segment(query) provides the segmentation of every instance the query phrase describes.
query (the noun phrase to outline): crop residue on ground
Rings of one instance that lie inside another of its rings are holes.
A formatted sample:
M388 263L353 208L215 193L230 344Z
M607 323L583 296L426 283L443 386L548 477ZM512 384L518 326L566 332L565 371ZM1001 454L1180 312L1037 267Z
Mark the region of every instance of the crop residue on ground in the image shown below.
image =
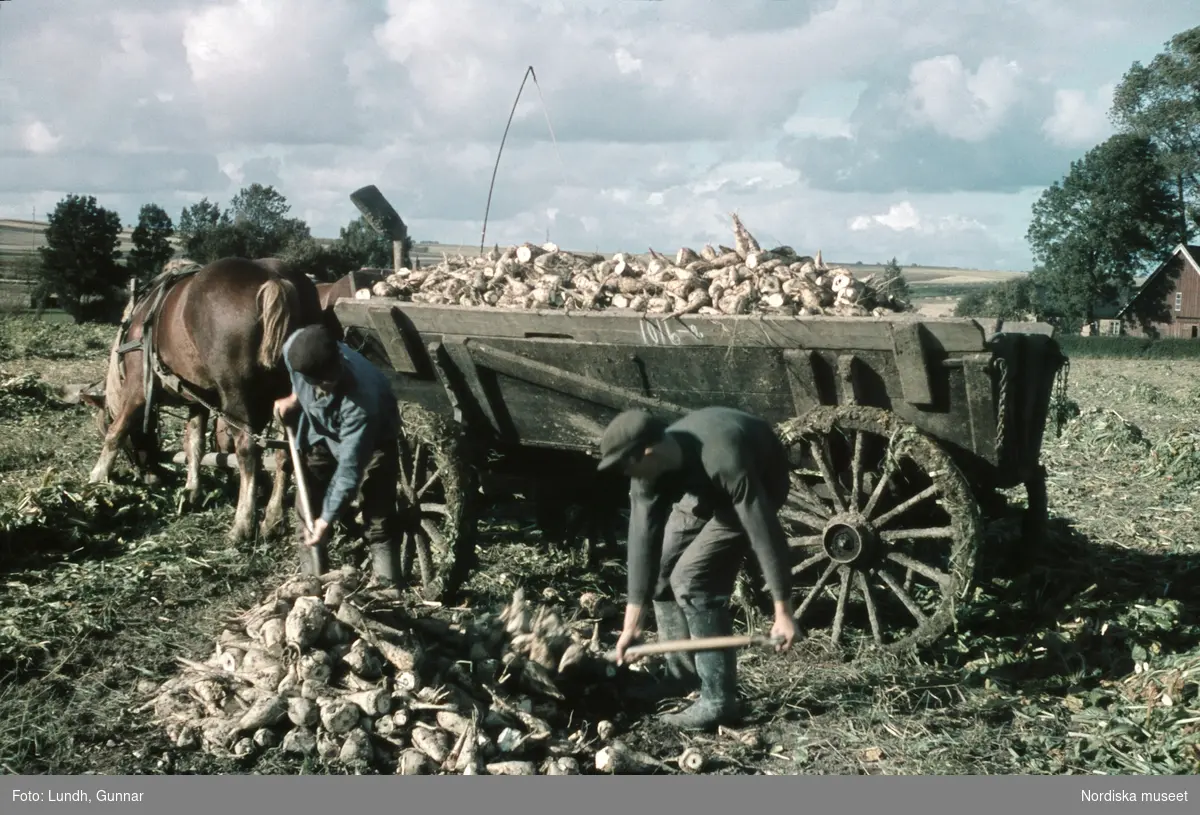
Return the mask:
M815 634L786 655L746 650L739 664L748 717L740 730L696 737L671 731L633 710L581 706L568 734L592 741L602 717L625 746L668 763L692 748L711 758L706 773L962 774L1047 773L1179 774L1200 772L1200 622L1193 597L1200 596L1200 547L1196 533L1200 495L1200 362L1079 359L1072 363L1069 396L1075 403L1059 435L1049 428L1044 448L1052 520L1046 542L1028 551L1020 550L1021 489L1011 493L1014 514L991 527L971 602L954 630L916 657L849 657ZM84 407L62 403L58 386L101 379L112 328L45 326L30 319L0 322L0 559L0 766L11 773L339 773L349 771L339 760L265 749L244 757L180 748L142 705L181 669L180 658L203 662L230 619L257 605L289 576L294 557L287 543L263 543L232 551L223 541L235 497L223 473L204 471L206 502L199 512L180 513L175 485L150 490L129 482L89 487L85 482L99 445L93 415ZM583 595L621 602L624 574L619 555L589 570L580 555L548 551L517 506L505 508L519 520L485 527L466 609L419 608L423 617L454 625L502 608L516 592L560 604L566 624L585 616ZM167 417L167 446L178 447L179 418ZM617 621L607 617L601 633L605 647L612 644ZM332 553L341 563L357 553L341 540Z

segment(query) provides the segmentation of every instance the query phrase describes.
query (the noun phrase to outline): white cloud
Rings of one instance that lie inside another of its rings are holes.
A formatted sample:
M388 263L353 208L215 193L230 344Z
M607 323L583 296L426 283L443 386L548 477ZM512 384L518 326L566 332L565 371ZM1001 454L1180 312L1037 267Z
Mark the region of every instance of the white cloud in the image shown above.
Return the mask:
M1114 132L1107 115L1111 106L1114 85L1108 83L1089 96L1086 92L1072 89L1062 89L1055 92L1053 113L1042 122L1042 130L1053 143L1069 147L1090 147L1102 141Z
M975 72L968 71L959 56L952 54L923 60L914 64L910 70L908 98L913 115L939 133L957 139L972 142L980 141L995 132L1018 98L1020 70L1016 62L993 57L984 58Z
M856 231L862 231L877 223L895 231L915 230L921 226L921 217L909 200L892 205L887 212L881 215L867 216L863 215L857 216L851 221L850 228Z
M129 222L151 200L173 214L204 196L225 205L244 183L273 184L319 235L332 236L358 214L347 194L366 183L379 185L419 239L477 243L501 135L522 75L532 63L539 81L526 83L500 160L487 226L487 243L543 239L549 228L556 243L613 251L730 240L729 212L738 211L761 239L848 260L909 259L972 266L1027 266L1024 232L1032 195L1066 171L1070 159L1104 134L1098 118L1108 98L1070 91L1117 81L1132 59L1149 59L1173 33L1194 24L1186 8L1133 7L1121 0L1010 0L822 0L745 4L732 16L724 4L538 0L372 0L333 4L319 0L109 1L105 3L5 3L0 46L0 213L26 218L33 205L43 212L67 192L91 193Z
M38 121L33 121L22 130L22 146L27 150L36 154L46 154L55 152L62 141L62 137L51 132L44 122Z
M618 48L614 55L618 71L623 74L635 73L641 71L642 65L642 61L634 56L625 48Z
M958 214L948 214L932 218L925 216L907 199L889 207L886 213L875 215L858 215L849 220L849 227L852 231L859 232L872 229L878 225L896 232L918 232L928 234L969 231L986 231L987 227L976 219Z

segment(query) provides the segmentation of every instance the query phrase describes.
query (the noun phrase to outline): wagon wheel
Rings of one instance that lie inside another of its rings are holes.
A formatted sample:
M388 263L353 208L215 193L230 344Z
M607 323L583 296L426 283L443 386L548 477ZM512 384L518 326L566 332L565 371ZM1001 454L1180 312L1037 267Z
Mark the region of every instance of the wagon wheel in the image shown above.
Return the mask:
M447 600L454 597L476 563L475 543L478 493L476 474L471 466L465 440L458 428L417 405L403 402L400 407L401 420L399 478L401 572L405 578L412 576L414 564L420 571L423 597L432 600Z
M792 489L781 517L793 554L793 584L797 590L796 619L800 627L810 627L822 617L829 619L831 640L838 645L848 625L870 635L876 646L889 651L929 644L954 622L957 604L968 591L982 534L979 509L962 473L932 440L885 409L852 406L818 408L780 428L792 469Z

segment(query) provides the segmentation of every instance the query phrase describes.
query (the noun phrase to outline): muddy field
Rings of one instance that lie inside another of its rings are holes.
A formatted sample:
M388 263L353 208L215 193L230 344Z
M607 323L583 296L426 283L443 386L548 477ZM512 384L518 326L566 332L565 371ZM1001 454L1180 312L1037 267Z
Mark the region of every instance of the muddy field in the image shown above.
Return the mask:
M693 745L709 756L708 772L745 774L1200 773L1200 623L1194 598L1200 595L1200 362L1073 361L1069 394L1080 410L1045 446L1052 522L1048 541L1023 562L1003 556L1018 540L1016 515L990 528L975 591L958 628L918 655L903 658L835 653L816 631L787 655L743 651L741 672L747 727L761 738L756 742L726 735L691 736L663 729L634 704L578 712L572 726L590 735L604 717L627 744L667 760ZM150 690L179 673L181 658L204 661L228 618L259 603L293 569L292 553L282 542L229 550L221 539L230 522L235 495L221 473L206 471L208 503L200 513L180 514L174 487L148 491L125 480L105 488L85 486L99 443L89 411L55 402L52 386L100 379L112 329L43 324L6 318L0 324L0 765L5 773L345 773L339 761L292 757L270 748L249 759L219 758L174 746L149 712L136 712ZM479 567L468 585L467 611L413 606L425 615L462 621L478 610L499 609L520 585L529 596L561 598L569 609L585 591L621 600L625 572L619 557L588 570L582 556L549 552L521 504L503 505L481 530ZM607 645L615 639L614 619L600 632ZM1018 490L1010 497L1015 513L1025 498ZM754 629L765 634L770 623L754 618Z

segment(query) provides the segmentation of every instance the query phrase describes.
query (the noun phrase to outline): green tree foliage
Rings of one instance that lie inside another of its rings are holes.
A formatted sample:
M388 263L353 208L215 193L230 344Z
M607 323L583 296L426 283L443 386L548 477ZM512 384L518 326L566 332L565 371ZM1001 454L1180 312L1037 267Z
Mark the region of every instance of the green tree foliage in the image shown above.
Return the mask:
M174 234L174 226L167 212L156 204L151 203L143 206L139 213L138 223L132 234L133 247L128 255L126 267L142 287L160 273L163 267L173 256L174 250L170 240Z
M280 254L291 244L311 238L310 229L302 219L289 217L290 206L283 195L272 187L253 183L243 189L232 199L230 209L234 228L243 240L245 256L255 258L272 257Z
M879 289L905 302L911 301L911 288L894 256L884 267L880 277Z
M1111 118L1120 131L1147 137L1159 147L1165 173L1171 179L1175 204L1175 239L1187 243L1200 227L1200 25L1178 34L1165 44L1165 49L1147 65L1135 61L1115 90Z
M1073 162L1064 179L1049 186L1033 206L1033 217L1026 236L1039 267L1032 274L1033 282L1042 288L1048 316L1064 326L1073 328L1095 319L1097 309L1116 301L1124 291L1131 289L1134 276L1150 262L1159 262L1178 226L1175 203L1156 145L1146 137L1130 134L1117 134L1088 152L1082 159Z
M1042 309L1038 301L1037 289L1031 276L1023 276L990 286L982 287L960 298L955 307L954 316L959 317L997 318L1005 320L1019 320L1041 319Z
M290 206L283 195L270 186L253 183L234 196L228 209L224 210L206 198L183 211L180 218L179 232L185 255L196 262L206 263L228 256L259 258L281 256L293 246L311 238L309 227L303 220L289 217Z
M377 232L368 225L364 218L360 217L341 228L339 239L325 244L310 238L294 242L279 256L286 262L321 282L331 282L351 271L365 267L390 269L393 264L392 242L388 237ZM409 256L413 241L406 236L404 249L405 257Z
M207 263L222 257L240 255L242 249L239 238L234 229L228 212L223 212L215 202L210 202L207 197L180 212L178 235L184 256L199 263Z
M393 253L391 240L386 236L376 231L369 226L364 218L360 216L341 229L339 239L349 253L364 267L385 268L391 267L393 263ZM407 239L406 251L411 250L411 239Z
M122 302L122 288L129 274L117 261L121 254L119 250L121 223L118 213L101 208L94 197L70 194L60 201L48 218L49 223L45 234L46 246L38 248L41 258L41 274L34 295L37 301L44 303L49 296L56 296L60 307L78 323L94 315L102 314L111 303Z
M364 264L339 240L326 245L311 238L291 243L278 257L291 267L309 275L319 282L333 282L351 271L361 268Z

